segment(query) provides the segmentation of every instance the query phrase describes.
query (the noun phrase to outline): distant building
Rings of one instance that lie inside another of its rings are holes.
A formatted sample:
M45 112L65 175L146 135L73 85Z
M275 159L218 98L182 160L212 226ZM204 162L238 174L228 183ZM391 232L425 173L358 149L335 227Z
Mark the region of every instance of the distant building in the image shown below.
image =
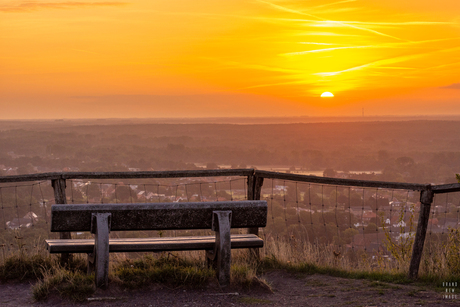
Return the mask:
M384 251L383 243L385 239L385 235L383 234L373 233L369 233L367 234L358 234L353 236L353 239L351 244L347 244L347 247L350 248L352 247L356 249L364 250L364 249L368 251L368 252L377 251Z

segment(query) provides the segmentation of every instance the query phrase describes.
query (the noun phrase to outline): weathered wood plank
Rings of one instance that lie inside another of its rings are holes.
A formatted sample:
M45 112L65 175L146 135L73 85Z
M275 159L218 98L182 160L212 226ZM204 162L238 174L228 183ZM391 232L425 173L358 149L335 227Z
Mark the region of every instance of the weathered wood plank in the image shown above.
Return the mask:
M251 195L247 195L251 197L248 199L255 200L260 200L261 192L263 184L264 179L263 177L253 176L253 178L251 182L252 186L251 190L252 194ZM258 235L259 231L258 227L251 227L253 228L248 228L248 233ZM258 250L254 251L254 252L258 253Z
M169 178L192 177L207 177L230 176L246 176L252 173L254 169L224 169L220 170L194 170L172 171L150 171L128 172L75 172L63 173L62 177L66 179L108 179L131 178Z
M51 232L74 231L89 231L91 226L91 215L94 213L112 213L111 220L111 231L146 230L198 229L211 229L212 217L213 211L232 211L232 228L265 227L267 218L267 201L228 201L226 202L206 202L184 203L145 203L123 204L95 204L53 205L51 213Z
M208 177L231 176L246 176L251 177L254 175L265 178L269 178L325 184L367 187L371 187L395 189L404 189L421 191L427 189L428 185L426 184L389 182L331 178L305 175L274 172L250 169L226 169L224 170L195 170L173 171L152 171L130 172L61 172L6 176L0 176L0 183L13 182L39 181L61 179L131 179L154 178ZM460 191L458 184L446 185L433 186L432 190L436 193L443 193ZM252 192L248 190L248 194Z
M218 170L198 170L164 171L149 171L127 172L58 172L22 175L6 176L0 176L0 182L12 182L35 181L61 179L124 179L161 178L169 178L192 177L208 177L231 176L248 176L254 173L253 169L220 169Z
M433 193L438 194L447 193L456 192L460 191L460 183L454 183L450 184L445 184L432 186L432 189Z
M422 255L428 225L430 214L431 205L433 201L434 194L431 190L421 191L420 199L421 205L416 233L414 241L411 260L409 270L409 278L414 279L418 278L418 273Z
M202 250L213 250L215 242L215 236L187 236L185 237L149 238L122 238L110 239L109 244L109 252L126 252L169 251ZM51 239L46 241L46 246L50 253L90 253L93 251L95 242L94 239L75 239L69 240ZM248 248L258 248L263 247L263 240L255 235L247 234L233 234L231 237L231 249Z
M51 180L60 179L62 174L63 173L41 173L37 174L16 175L6 176L0 176L0 183L13 182L19 182L36 181Z
M255 175L265 178L269 178L294 181L314 183L334 185L356 186L361 187L370 187L392 189L398 189L413 190L420 191L428 189L431 185L427 184L403 183L392 182L374 181L365 180L345 179L322 177L306 175L284 173L255 170Z
M52 186L54 191L55 201L56 204L66 204L66 182L64 179L58 178L60 179L53 179L52 182ZM72 257L72 255L68 254L62 254L61 257L60 262L62 266L64 266L70 262ZM61 232L60 234L60 238L63 239L71 239L71 233L69 232Z
M251 173L251 175L247 177L247 199L250 200L257 200L255 199L254 198L254 182L255 178Z

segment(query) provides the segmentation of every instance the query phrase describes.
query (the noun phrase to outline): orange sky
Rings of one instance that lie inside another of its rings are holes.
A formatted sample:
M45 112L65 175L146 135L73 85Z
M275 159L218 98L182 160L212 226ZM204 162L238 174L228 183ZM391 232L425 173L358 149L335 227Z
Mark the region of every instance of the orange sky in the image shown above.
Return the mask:
M53 1L18 1L0 0L0 119L26 118L176 117L240 116L361 115L362 107L370 115L403 115L460 114L460 0L344 0L340 1L238 0L213 0ZM334 92L335 98L320 98L321 92Z

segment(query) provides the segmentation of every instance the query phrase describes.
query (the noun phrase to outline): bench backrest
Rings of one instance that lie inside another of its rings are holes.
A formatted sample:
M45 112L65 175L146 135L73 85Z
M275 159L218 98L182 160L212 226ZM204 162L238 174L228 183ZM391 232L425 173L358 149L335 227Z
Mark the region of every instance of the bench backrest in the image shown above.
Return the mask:
M231 228L265 227L267 220L267 201L226 201L224 202L201 202L179 203L142 203L120 204L87 204L53 205L51 212L51 231L56 232L79 231L90 231L92 213L111 213L110 230L115 231L145 230L203 229L211 229L213 211L232 211Z

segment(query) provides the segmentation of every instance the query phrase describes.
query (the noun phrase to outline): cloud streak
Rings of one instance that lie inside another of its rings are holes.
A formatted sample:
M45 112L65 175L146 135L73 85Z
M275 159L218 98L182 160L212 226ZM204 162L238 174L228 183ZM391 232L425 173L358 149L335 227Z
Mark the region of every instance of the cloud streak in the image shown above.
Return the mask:
M340 1L326 4L320 5L313 7L314 8L322 8L331 6L339 4L354 2L358 1L356 0L342 0L344 1Z
M384 44L380 44L360 46L348 46L334 47L321 49L307 50L309 51L292 52L280 54L280 55L285 56L289 56L302 55L310 53L314 53L332 51L336 50L349 49L360 49L373 48L377 49L382 48L402 48L413 45L429 43L444 41L455 40L459 40L460 38L456 37L457 38L452 38L438 39L418 41L408 42L388 43Z
M446 89L459 89L460 91L460 83L454 83L447 86L441 87L439 88Z
M38 2L24 1L16 5L0 6L0 12L30 12L45 9L65 9L78 8L93 7L116 6L120 6L125 5L128 3L120 2L86 2L78 1L56 2Z
M370 32L375 34L378 35L395 39L401 41L408 41L403 39L390 35L374 30L363 27L361 27L351 24L345 23L340 21L336 21L330 20L311 14L300 11L287 8L267 1L261 0L257 1L268 5L275 9L291 13L298 14L311 17L312 18L326 22L332 25L345 27L352 28L358 30Z
M460 49L459 47L452 48L430 52L411 55L395 57L376 61L361 65L347 69L339 71L331 72L324 72L316 73L313 75L323 76L321 77L333 76L352 71L360 70L373 67L378 67L384 65L392 64L406 61L427 56L428 55L445 52L455 51Z

